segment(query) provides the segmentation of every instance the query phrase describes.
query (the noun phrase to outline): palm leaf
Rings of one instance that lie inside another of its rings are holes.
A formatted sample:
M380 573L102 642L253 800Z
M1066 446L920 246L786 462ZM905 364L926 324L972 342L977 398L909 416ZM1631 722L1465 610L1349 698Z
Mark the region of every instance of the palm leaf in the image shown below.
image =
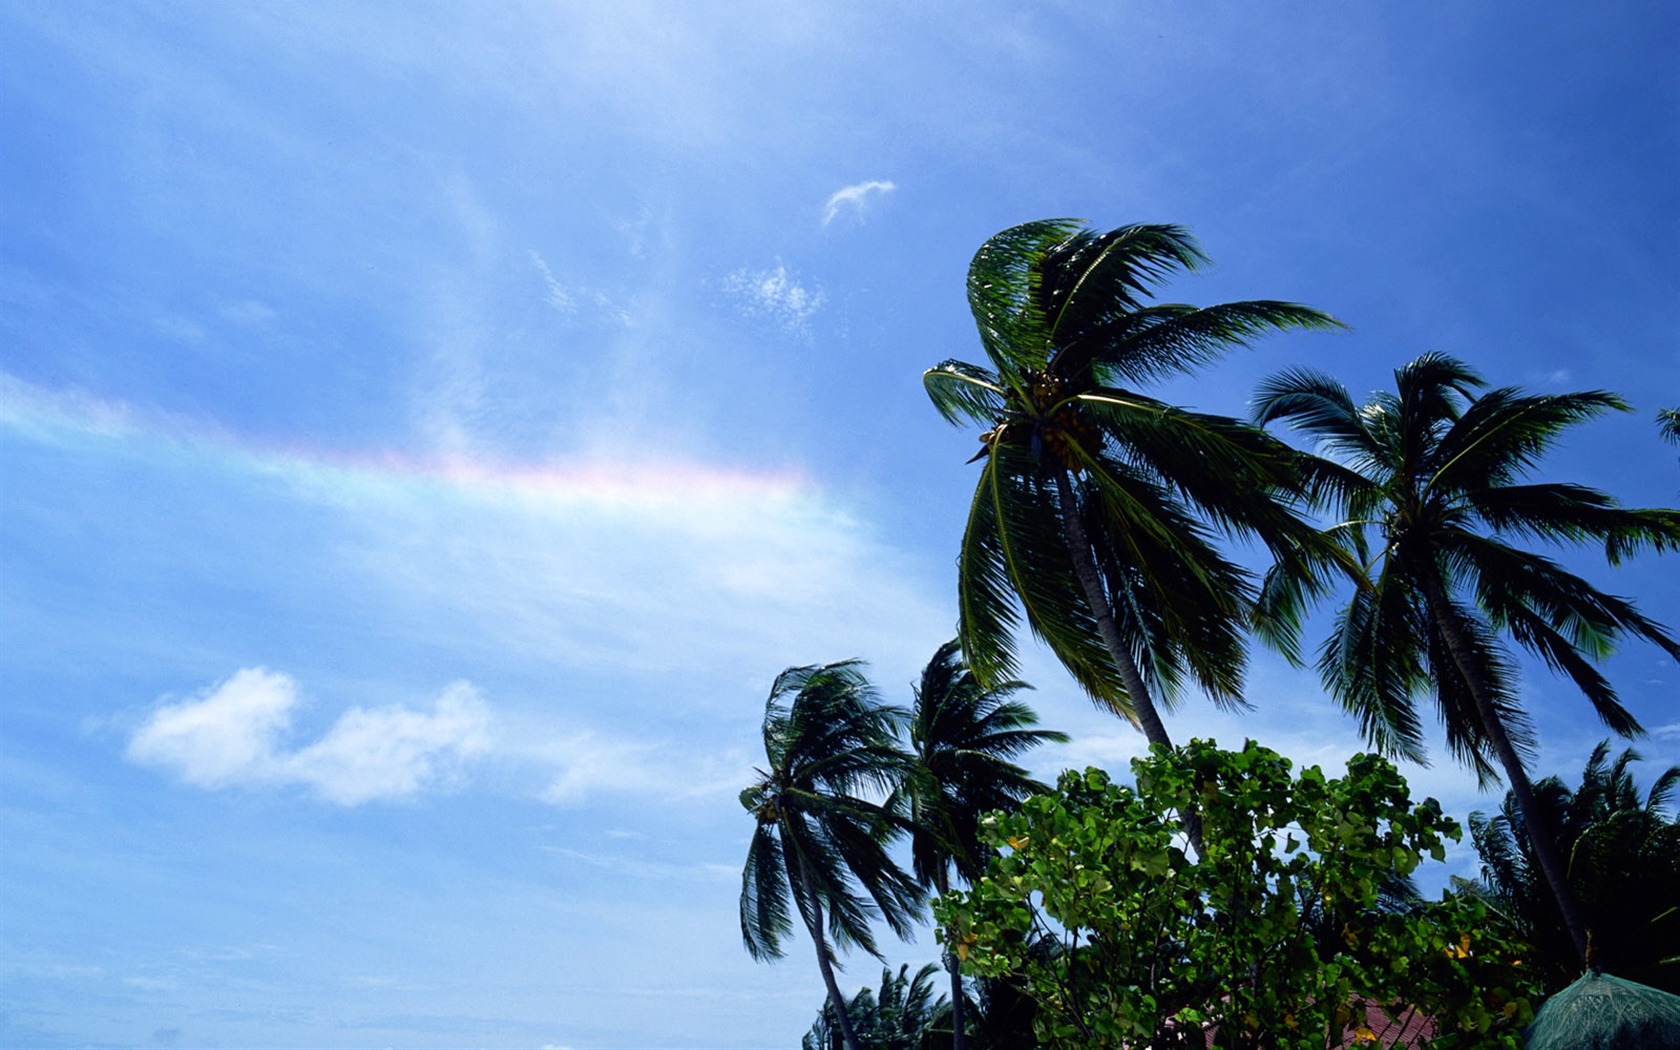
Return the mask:
M947 422L959 425L966 421L975 421L987 425L1002 417L1007 409L1007 393L998 377L990 371L955 360L947 360L926 371L923 376L924 387L936 408Z
M1044 368L1049 356L1049 325L1037 293L1041 278L1040 261L1050 248L1084 228L1079 220L1061 219L1032 222L1007 229L985 241L970 263L967 281L968 300L986 353L999 373L1010 374L1025 368Z
M1142 384L1191 372L1248 345L1259 335L1292 329L1323 330L1344 327L1331 316L1297 303L1268 300L1257 300L1200 307L1183 304L1154 304L1125 310L1113 303L1107 311L1090 318L1076 331L1057 330L1056 370L1070 375L1076 369L1093 368L1095 381L1101 385Z

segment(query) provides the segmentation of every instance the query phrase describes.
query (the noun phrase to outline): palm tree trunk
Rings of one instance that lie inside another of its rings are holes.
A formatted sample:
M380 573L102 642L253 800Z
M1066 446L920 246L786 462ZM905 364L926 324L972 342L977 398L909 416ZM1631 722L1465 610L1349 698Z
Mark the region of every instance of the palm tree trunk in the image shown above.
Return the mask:
M963 984L961 978L959 962L954 950L947 944L943 956L943 961L951 976L952 989L951 996L952 1050L965 1050L966 1038L965 1026L966 1022Z
M1088 538L1079 519L1078 504L1067 471L1057 470L1056 479L1064 536L1072 560L1075 573L1095 617L1101 638L1131 700L1133 718L1150 743L1174 747L1156 710L1140 671L1120 635L1092 553Z
M1431 615L1470 691L1490 746L1501 764L1523 820L1536 859L1547 882L1574 947L1584 967L1587 963L1587 928L1579 903L1568 884L1565 867L1557 849L1554 830L1544 824L1529 778L1493 703L1493 691L1472 655L1472 645L1447 598L1446 591L1438 578L1426 575L1423 584Z
M1097 622L1099 633L1131 701L1135 722L1150 743L1173 749L1173 743L1161 720L1136 662L1121 637L1086 534L1080 521L1078 505L1067 470L1057 470L1056 479L1064 536L1076 574ZM1202 822L1196 812L1187 808L1181 815L1187 839L1198 858L1203 854Z
M862 1050L838 986L823 933L822 910L820 902L813 896L811 902L811 920L808 924L808 930L816 947L819 968L824 981L828 997L837 1019L847 1050ZM809 869L801 856L801 866L807 888L811 885Z
M951 977L952 990L951 997L952 1050L965 1050L966 1038L965 1003L959 961L948 935L944 941L943 962ZM941 899L949 893L949 870L947 861L936 873L936 890Z

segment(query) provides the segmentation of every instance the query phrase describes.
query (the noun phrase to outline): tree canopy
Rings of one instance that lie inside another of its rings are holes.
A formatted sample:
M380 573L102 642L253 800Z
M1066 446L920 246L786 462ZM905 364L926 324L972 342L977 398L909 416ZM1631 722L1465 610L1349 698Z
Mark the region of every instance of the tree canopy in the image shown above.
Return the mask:
M1133 764L1136 788L1115 784L1099 769L1064 774L1055 793L1027 799L1020 812L989 821L987 837L1008 849L967 892L955 891L935 906L967 967L980 974L1019 974L1038 1005L1037 1028L1042 1046L1071 1048L1207 1047L1238 1048L1326 1048L1382 1030L1411 1031L1399 1045L1516 1047L1533 1007L1533 983L1518 964L1519 947L1503 937L1480 901L1459 895L1417 907L1394 907L1383 891L1460 834L1432 799L1413 804L1398 771L1380 756L1356 756L1344 777L1329 778L1314 766L1294 775L1289 760L1251 742L1237 753L1195 740L1178 752L1157 747ZM1194 863L1182 848L1177 815L1192 804L1202 813L1204 850Z

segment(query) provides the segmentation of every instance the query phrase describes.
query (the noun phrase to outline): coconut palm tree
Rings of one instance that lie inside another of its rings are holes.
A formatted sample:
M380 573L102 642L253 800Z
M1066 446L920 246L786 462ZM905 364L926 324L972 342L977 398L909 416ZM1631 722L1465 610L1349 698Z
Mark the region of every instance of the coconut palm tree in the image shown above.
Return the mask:
M847 1011L861 1042L872 1050L928 1050L939 1044L939 1025L949 1014L944 997L935 995L933 983L936 967L931 963L923 966L911 977L907 964L901 965L896 975L888 968L883 969L879 993L863 988L847 1002ZM840 1029L831 1003L825 1003L810 1031L802 1039L801 1050L830 1050L838 1044Z
M870 923L879 916L900 936L908 936L919 915L921 888L893 860L888 849L904 824L884 803L908 771L908 760L896 736L906 712L880 703L857 660L788 669L776 678L767 700L762 733L768 764L739 798L757 822L744 869L740 905L742 933L749 955L760 960L779 958L792 927L789 899L812 939L827 993L849 1050L861 1050L835 978L834 947L858 946L879 958Z
M1584 911L1598 965L1614 974L1671 992L1680 992L1680 959L1674 946L1680 943L1680 816L1666 813L1680 781L1680 765L1660 773L1642 800L1629 766L1641 757L1629 748L1610 761L1608 739L1594 748L1575 789L1555 776L1534 783L1534 795L1567 861L1567 877ZM1533 962L1554 991L1578 978L1580 969L1536 861L1514 797L1509 793L1495 815L1471 814L1470 829L1481 860L1481 889L1535 949Z
M1659 431L1665 439L1676 444L1680 444L1680 409L1662 409L1657 412Z
M1280 553L1292 551L1311 537L1272 497L1295 482L1290 450L1243 421L1175 408L1131 388L1190 371L1267 331L1335 326L1329 316L1297 304L1259 300L1201 307L1151 301L1156 287L1175 272L1195 270L1207 260L1183 228L1137 224L1098 234L1075 220L1045 220L1004 230L981 246L968 272L967 289L988 367L948 359L923 375L928 395L948 422L981 425L980 474L959 555L959 639L970 668L988 686L1015 677L1014 637L1021 614L1092 698L1137 724L1152 743L1171 744L1156 706L1173 704L1187 676L1218 703L1239 703L1253 580L1214 543L1217 532L1256 534Z
M1533 733L1516 695L1516 676L1503 638L1511 639L1575 682L1611 730L1629 737L1643 731L1594 664L1622 634L1646 639L1680 660L1680 645L1627 600L1604 593L1556 562L1519 545L1523 539L1573 544L1600 542L1611 564L1640 548L1680 548L1680 511L1625 509L1608 495L1581 485L1522 481L1566 427L1626 404L1608 392L1526 395L1513 388L1486 390L1484 380L1460 361L1431 352L1396 370L1396 389L1358 407L1337 381L1312 370L1285 371L1263 383L1255 405L1258 422L1286 421L1316 438L1325 456L1319 494L1336 506L1344 521L1330 531L1362 559L1366 568L1320 653L1318 668L1329 691L1359 718L1368 738L1381 750L1423 760L1422 738L1414 697L1432 691L1451 751L1489 783L1496 767L1505 775L1578 954L1585 950L1584 925L1523 764ZM1298 614L1305 597L1285 565L1270 573L1262 601L1285 619Z
M1011 760L1044 742L1066 742L1066 733L1036 729L1037 714L1012 695L1029 686L1012 680L984 688L962 661L957 641L943 643L923 669L914 697L909 729L912 766L900 792L911 823L910 841L913 872L921 885L943 896L950 889L952 873L968 882L980 876L992 851L980 842L980 818L990 812L1015 809L1027 795L1050 790ZM964 1043L964 990L956 957L947 945L943 958L950 973L953 1047L962 1050Z

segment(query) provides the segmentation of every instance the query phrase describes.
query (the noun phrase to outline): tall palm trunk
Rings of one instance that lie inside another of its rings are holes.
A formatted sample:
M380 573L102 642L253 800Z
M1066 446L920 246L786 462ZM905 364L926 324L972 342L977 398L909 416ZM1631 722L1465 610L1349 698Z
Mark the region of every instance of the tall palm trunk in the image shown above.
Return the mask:
M1100 636L1131 700L1135 721L1150 743L1174 746L1156 710L1139 668L1120 635L1078 512L1079 507L1066 469L1058 469L1055 476L1064 534L1075 572L1096 620Z
M823 932L823 915L820 901L813 895L811 899L811 913L807 928L815 945L820 971L847 1050L862 1050L836 979ZM812 885L810 868L802 855L799 862L802 885L808 887Z
M965 1050L966 1041L965 1020L966 1007L958 957L948 935L944 941L943 962L951 977L951 1002L952 1050ZM942 867L936 875L936 890L941 899L948 894L950 881L947 869Z
M954 950L947 944L943 954L943 961L950 974L952 987L951 1000L952 1050L965 1050L966 1040L966 1008L959 961Z
M1582 965L1587 965L1587 929L1580 905L1567 882L1566 869L1558 852L1554 830L1546 826L1523 764L1508 736L1493 701L1493 691L1472 655L1473 647L1449 601L1440 579L1425 573L1423 584L1431 615L1469 689L1490 744L1504 770L1537 860Z
M1170 748L1174 745L1161 720L1137 663L1121 637L1080 517L1077 499L1067 469L1058 469L1055 476L1064 534L1075 572L1096 620L1099 633L1131 700L1135 721L1149 742ZM1187 808L1181 815L1185 832L1191 847L1199 859L1203 852L1202 824L1199 815Z

